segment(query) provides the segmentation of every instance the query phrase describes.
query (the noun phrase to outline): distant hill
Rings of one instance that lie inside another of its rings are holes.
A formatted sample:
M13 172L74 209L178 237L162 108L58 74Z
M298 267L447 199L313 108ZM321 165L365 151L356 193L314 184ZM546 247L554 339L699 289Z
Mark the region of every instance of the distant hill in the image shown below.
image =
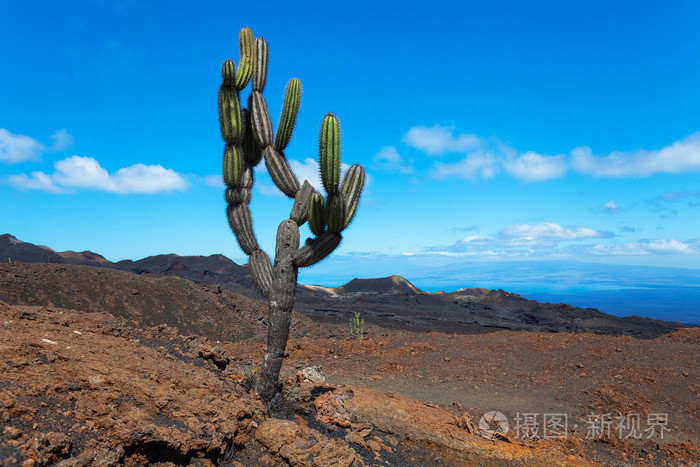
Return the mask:
M361 312L367 323L386 328L421 332L478 333L504 329L545 332L588 332L611 335L627 335L645 338L655 337L685 326L677 323L641 318L634 316L619 318L592 308L580 308L561 303L542 303L524 298L516 293L482 288L462 289L449 293L440 292L432 293L423 292L402 276L393 275L385 278L360 279L356 278L342 286L333 288L298 285L294 309L318 322L334 325L346 325L350 316L356 312ZM58 263L96 267L98 271L106 268L143 276L173 276L212 286L254 299L266 310L267 304L253 286L247 265L241 266L222 255L201 256L157 255L134 261L128 260L112 263L98 254L89 251L58 253L48 248L25 243L8 234L0 236L0 258L10 257L14 261L30 263ZM79 288L69 276L66 286L53 289L47 286L40 298L31 289L31 282L21 286L30 305L34 299L56 304L86 290L90 280L82 280ZM95 299L94 307L121 313L125 312L112 301L127 303L134 300L117 299L108 293L96 292L93 298L81 298L79 302L88 303ZM146 312L153 322L169 319L182 328L192 317L172 318L182 312L176 305L160 318L156 318L164 305L160 303ZM154 289L146 292L130 285L128 290L135 290L138 297L166 293ZM9 285L17 274L9 274L6 286L18 290L19 285ZM78 305L68 300L63 307L83 309ZM142 314L135 302L129 313ZM47 274L47 285L59 279ZM202 322L199 332L208 325Z
M380 278L362 279L356 278L344 285L334 289L335 293L339 294L358 293L402 294L408 294L412 295L422 293L422 291L416 287L410 282L401 276L393 275L388 277Z
M177 328L182 335L202 335L214 340L237 341L249 339L261 341L267 333L267 304L231 292L215 285L199 284L176 277L165 277L155 274L139 275L110 268L101 268L83 265L30 262L25 263L15 262L11 264L0 262L0 301L12 305L36 305L69 309L85 312L108 312L114 316L136 321L145 326L155 326L163 324ZM322 330L305 315L295 314L291 331L295 336L326 335L328 331Z
M152 256L136 261L126 260L111 264L114 268L139 274L146 273L180 277L199 282L214 283L218 280L224 282L231 276L248 276L248 266L241 266L224 256L219 254L207 256L182 256L169 254Z
M76 252L68 250L70 251L57 252L58 255L65 259L68 263L72 264L93 265L111 265L112 263L99 254L89 251Z
M54 263L105 266L113 264L99 254L89 251L78 252L72 251L57 252L49 247L36 245L22 241L9 234L0 235L0 260L9 262L14 261L30 263Z
M64 258L49 248L35 245L30 243L24 242L9 234L0 235L0 260L3 262L9 262L13 261L26 262L59 263L64 262Z
M391 295L395 294L410 295L422 294L423 292L406 279L397 275L393 275L388 277L378 278L362 279L356 278L341 286L337 287L326 287L319 285L298 285L298 292L305 296L319 294L340 295L363 294L382 294Z
M101 255L90 251L77 252L71 251L57 252L48 247L35 245L28 242L24 242L9 234L0 235L0 260L30 263L52 263L84 265L104 267L141 274L154 274L168 276L176 276L193 281L207 283L222 283L230 281L235 277L243 277L248 276L248 266L241 266L221 254L206 256L182 256L171 254L150 256L136 261L126 260L112 263Z

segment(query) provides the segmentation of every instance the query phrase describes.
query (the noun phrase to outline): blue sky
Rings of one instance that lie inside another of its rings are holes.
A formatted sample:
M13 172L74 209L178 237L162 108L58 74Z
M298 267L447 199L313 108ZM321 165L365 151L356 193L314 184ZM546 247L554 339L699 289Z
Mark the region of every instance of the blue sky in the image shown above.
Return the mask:
M0 32L0 231L61 251L91 249L114 261L164 253L203 255L222 253L240 263L248 262L227 226L220 171L223 146L217 122L216 98L222 60L239 58L237 32L246 25L269 41L269 74L265 94L275 125L287 80L297 76L303 85L302 103L294 135L286 153L299 178L317 182L317 141L321 117L331 110L341 119L344 164L360 163L368 170L368 183L358 213L334 256L300 276L320 283L326 271L342 270L350 279L453 264L511 260L558 260L694 268L700 265L700 33L700 3L693 1L655 2L578 1L486 2L353 2L346 6L317 2L267 2L263 9L254 2L4 1ZM264 170L257 173L251 208L258 240L271 253L278 223L289 215L291 201L279 194Z

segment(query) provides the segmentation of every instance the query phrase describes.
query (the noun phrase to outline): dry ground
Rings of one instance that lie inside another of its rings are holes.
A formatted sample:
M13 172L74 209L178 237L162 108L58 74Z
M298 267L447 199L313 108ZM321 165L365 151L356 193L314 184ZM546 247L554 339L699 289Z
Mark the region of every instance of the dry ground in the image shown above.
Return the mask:
M258 366L262 357L266 324L264 305L218 288L175 278L149 277L79 265L0 265L0 465L189 465L288 465L586 465L695 465L700 461L700 328L681 329L653 339L574 333L544 333L505 331L476 334L417 333L369 325L364 340L347 340L347 324L317 323L302 315L296 316L284 371L286 399L268 408L246 391L246 376ZM484 412L498 410L507 417L511 429L503 439L485 440L474 427ZM543 439L544 415L566 415L567 430L562 438ZM320 365L327 384L311 385L296 378L298 370ZM531 421L529 433L513 432L519 415ZM607 413L611 430L593 430ZM657 424L653 434L649 429L655 416Z

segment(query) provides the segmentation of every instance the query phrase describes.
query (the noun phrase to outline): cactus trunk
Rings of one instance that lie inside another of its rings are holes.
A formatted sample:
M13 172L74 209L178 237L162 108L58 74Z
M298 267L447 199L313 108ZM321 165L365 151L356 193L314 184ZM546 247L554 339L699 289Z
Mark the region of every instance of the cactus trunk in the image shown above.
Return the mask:
M270 401L281 389L279 382L279 375L285 354L292 314L293 303L291 306L281 306L274 300L270 300L267 347L259 375L259 380L255 389L260 395L263 401ZM294 294L294 284L290 290L274 290L272 296L290 294Z
M299 247L299 236L298 227L294 221L287 219L281 223L278 229L274 270L274 276L269 298L269 316L267 350L264 358L257 389L263 400L270 401L279 390L278 383L279 375L285 352L291 320L295 290L297 282L298 267L294 265L292 260Z

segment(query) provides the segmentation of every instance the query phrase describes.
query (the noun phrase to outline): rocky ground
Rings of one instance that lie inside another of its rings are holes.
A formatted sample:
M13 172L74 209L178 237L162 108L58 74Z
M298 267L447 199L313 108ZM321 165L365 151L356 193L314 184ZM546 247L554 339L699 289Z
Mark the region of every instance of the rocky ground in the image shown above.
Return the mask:
M584 333L550 333L506 330L474 333L419 332L369 323L362 340L348 339L347 322L323 323L298 313L283 372L284 396L266 407L248 390L262 356L266 325L264 304L211 285L203 285L172 277L147 276L83 266L21 263L0 266L0 465L517 465L695 465L700 459L700 329L687 327L651 338ZM478 426L482 415L493 410L503 413L510 426L505 434L494 433L494 424ZM566 430L550 425L551 439L545 437L544 416L566 415ZM325 380L309 367L318 367Z

